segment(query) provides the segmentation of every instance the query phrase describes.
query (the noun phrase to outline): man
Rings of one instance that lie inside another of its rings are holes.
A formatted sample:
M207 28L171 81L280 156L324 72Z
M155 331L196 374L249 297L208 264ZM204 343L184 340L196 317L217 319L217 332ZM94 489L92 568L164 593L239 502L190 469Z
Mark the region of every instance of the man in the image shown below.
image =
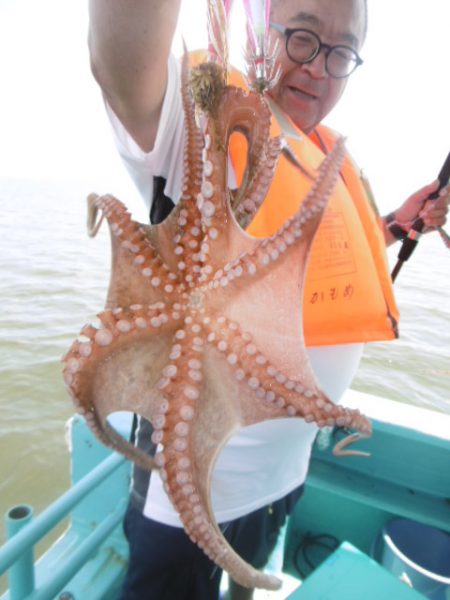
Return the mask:
M149 207L153 223L165 217L180 197L183 135L183 120L179 90L179 65L169 54L181 0L91 0L89 42L93 72L103 92L121 155ZM341 309L325 310L332 318L331 329L322 325L324 311L318 313L320 290L306 287L304 321L310 360L323 390L337 403L357 369L364 341L395 338L396 310L383 257L383 238L390 245L420 215L428 228L443 225L448 205L448 189L433 203L424 203L428 195L438 187L435 181L406 200L389 219L380 220L381 232L351 163L344 175L343 198L332 198L335 213L352 223L344 244L353 246L352 261L367 255L356 276L340 293ZM281 124L286 114L298 130L299 151L306 147L306 160L326 151L333 135L319 125L340 98L352 69L360 64L359 54L366 32L367 8L364 0L275 0L272 9L272 34L280 39L282 76L271 94ZM258 567L263 567L280 526L301 493L316 427L297 419L258 424L240 433L228 443L218 461L213 482L213 505L217 521L238 552ZM130 565L122 599L212 600L217 597L220 573L188 539L163 490L157 473L145 474L135 468L131 504L124 523L130 543ZM284 220L288 199L272 194L265 202L253 226L255 235L268 235ZM357 286L367 288L376 301L372 313L363 302L348 304ZM141 421L137 433L140 446L154 452L150 424ZM253 591L231 584L232 600L251 598ZM346 321L349 306L356 306L358 314L349 333ZM371 256L375 256L373 272L365 273ZM319 271L320 260L313 260L311 269Z

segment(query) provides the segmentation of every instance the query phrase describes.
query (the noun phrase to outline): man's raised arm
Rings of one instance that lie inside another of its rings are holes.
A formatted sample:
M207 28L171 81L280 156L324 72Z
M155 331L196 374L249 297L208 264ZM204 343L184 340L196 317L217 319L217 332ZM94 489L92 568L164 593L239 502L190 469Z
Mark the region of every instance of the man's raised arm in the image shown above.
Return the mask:
M181 0L90 0L89 5L90 20L89 37L89 46L92 72L111 107L140 147L147 152L153 148L167 81L167 61L177 21Z

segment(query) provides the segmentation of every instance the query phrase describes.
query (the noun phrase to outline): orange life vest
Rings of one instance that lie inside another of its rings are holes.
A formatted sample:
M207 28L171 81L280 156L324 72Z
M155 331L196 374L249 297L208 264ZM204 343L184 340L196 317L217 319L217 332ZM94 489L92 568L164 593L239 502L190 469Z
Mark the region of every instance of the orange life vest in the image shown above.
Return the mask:
M347 343L389 340L398 336L397 323L399 316L393 293L385 249L385 242L376 214L359 170L348 155L341 169L341 176L330 199L313 243L306 276L303 304L303 320L306 345L317 346ZM281 154L268 195L246 231L259 238L271 236L296 212L312 184L311 179L304 175ZM298 161L312 174L325 157L324 151L333 146L337 134L323 126L319 126L316 133L306 137L283 113L282 120L288 122L288 127L283 126L285 136ZM236 135L230 139L230 156L239 181L245 165L247 148L242 136ZM244 87L239 73L235 71L231 73L231 84ZM272 135L278 135L282 128L277 118L272 117Z

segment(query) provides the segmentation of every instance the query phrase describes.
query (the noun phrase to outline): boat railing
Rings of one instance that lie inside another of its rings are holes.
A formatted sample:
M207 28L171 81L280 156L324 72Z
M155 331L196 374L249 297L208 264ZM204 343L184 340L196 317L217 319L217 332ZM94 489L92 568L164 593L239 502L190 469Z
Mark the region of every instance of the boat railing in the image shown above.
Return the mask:
M79 588L87 582L91 587L96 585L94 573L83 582L76 581L81 569L96 555L96 563L99 563L98 552L104 555L100 562L103 572L99 586L119 587L127 557L127 551L120 525L127 505L130 467L125 458L98 445L93 447L91 438L83 420L75 416L71 424L72 454L72 487L34 519L32 507L25 505L16 506L9 510L5 519L7 541L0 549L0 575L8 571L9 590L0 600L48 600L54 598L61 600L102 597L101 592L90 591L88 595L80 595ZM35 565L34 560L34 546L69 515L71 519L69 529ZM121 425L126 431L128 420L122 418Z

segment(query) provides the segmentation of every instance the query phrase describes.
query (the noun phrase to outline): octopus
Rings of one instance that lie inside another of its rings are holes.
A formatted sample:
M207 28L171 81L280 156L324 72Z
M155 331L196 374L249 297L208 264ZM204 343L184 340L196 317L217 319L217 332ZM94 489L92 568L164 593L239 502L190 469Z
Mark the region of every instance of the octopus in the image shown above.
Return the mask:
M124 205L111 195L88 197L90 235L95 235L104 217L108 222L112 243L112 271L105 309L98 314L99 326L85 325L64 358L64 378L79 413L102 442L147 469L159 469L166 490L190 538L217 564L242 586L276 589L282 584L278 578L249 566L226 542L214 518L210 497L211 477L215 462L226 441L240 428L270 419L299 418L322 427L345 427L355 432L340 442L334 450L342 454L358 453L345 448L348 444L371 433L371 423L357 411L334 405L319 387L306 355L302 324L302 288L310 248L344 156L343 142L338 142L318 170L310 190L297 211L273 237L258 239L248 235L244 228L263 202L284 143L281 137L270 138L270 111L263 94L226 85L221 67L211 62L199 66L190 76L186 57L182 77L182 95L186 132L181 200L162 224L146 225L134 221ZM108 423L108 416L115 411L133 411L152 422L152 440L159 448L154 457L144 454L120 436ZM248 160L241 186L232 192L227 186L227 150L231 134L239 130L248 143Z

